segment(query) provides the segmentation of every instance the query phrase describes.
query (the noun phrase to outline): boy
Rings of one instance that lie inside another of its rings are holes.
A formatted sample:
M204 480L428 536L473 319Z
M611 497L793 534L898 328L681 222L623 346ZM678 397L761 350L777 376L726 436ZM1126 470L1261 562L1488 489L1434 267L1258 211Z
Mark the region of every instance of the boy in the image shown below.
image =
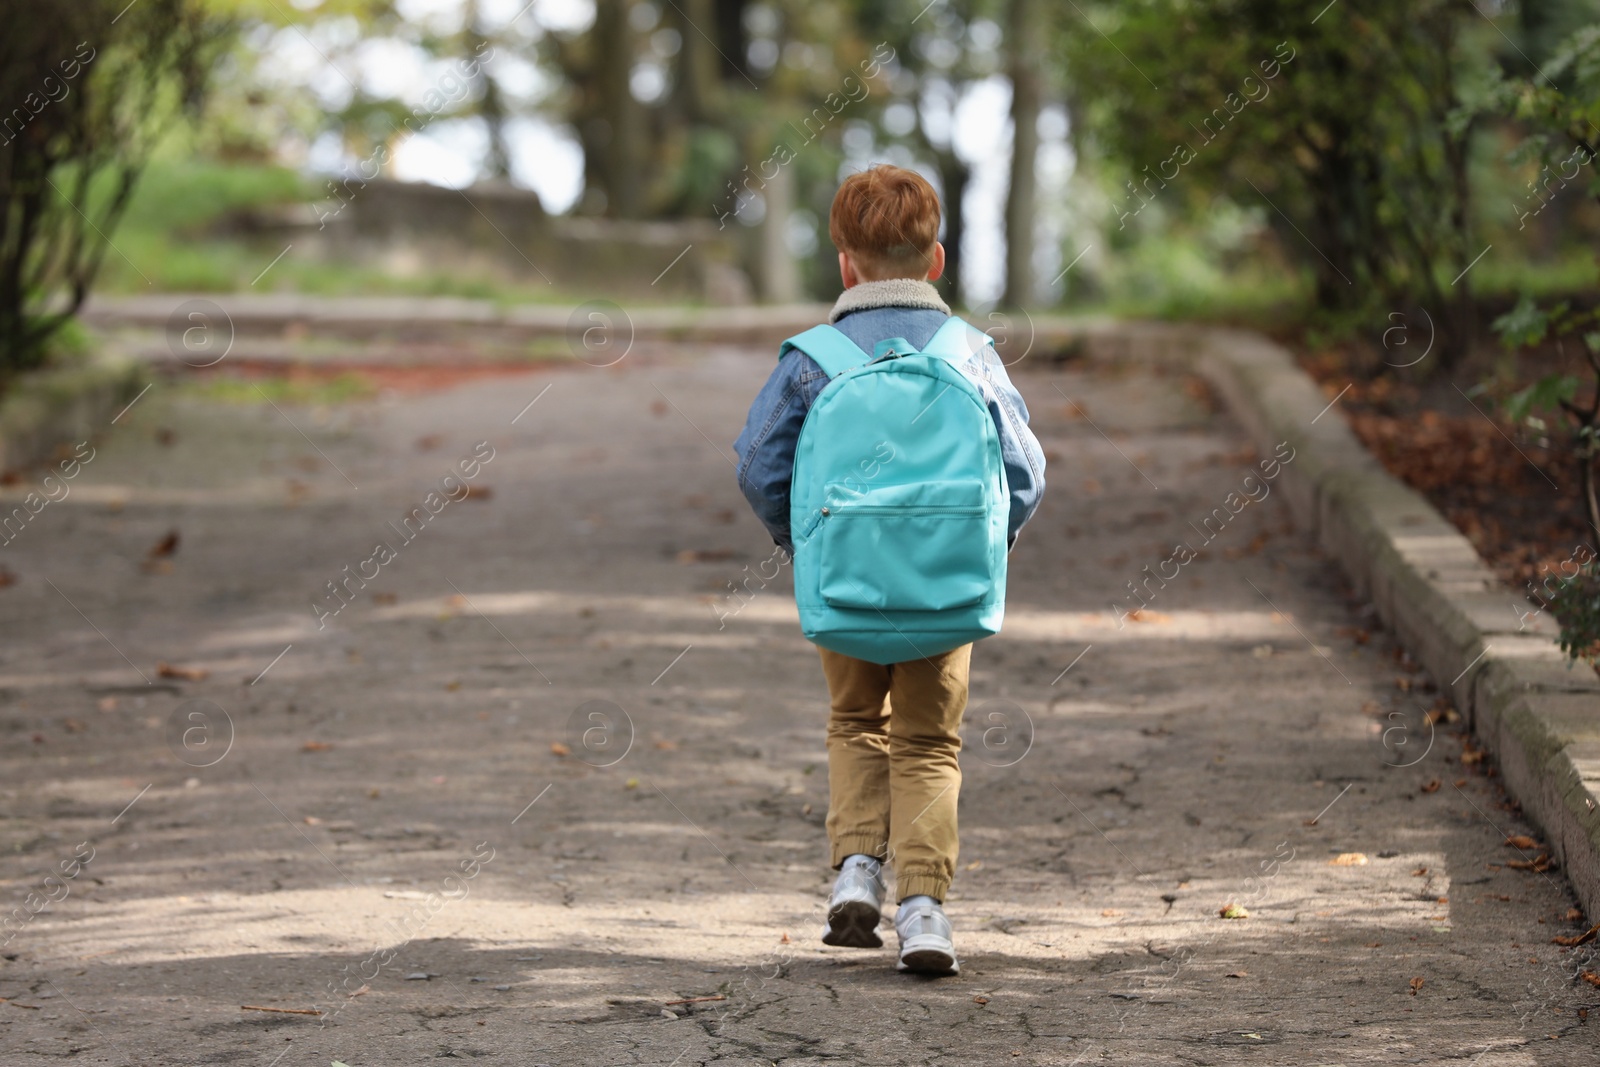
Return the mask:
M833 869L840 871L827 911L824 944L876 948L885 888L882 866L894 867L899 907L894 923L900 940L899 970L947 975L959 972L948 919L941 908L957 863L958 731L967 697L971 642L936 656L883 665L818 647L832 702L827 735L830 795L827 823ZM847 178L834 199L829 222L844 289L828 320L868 355L886 338L902 339L920 351L951 315L932 284L943 272L946 252L936 239L941 209L931 185L913 171L883 164ZM790 500L797 442L807 413L830 380L817 362L798 349L790 349L760 392L736 445L740 487L777 544L792 555ZM1039 504L1044 487L1042 453L1028 426L1028 412L990 345L984 342L957 368L977 389L997 430L1009 501L1006 550Z

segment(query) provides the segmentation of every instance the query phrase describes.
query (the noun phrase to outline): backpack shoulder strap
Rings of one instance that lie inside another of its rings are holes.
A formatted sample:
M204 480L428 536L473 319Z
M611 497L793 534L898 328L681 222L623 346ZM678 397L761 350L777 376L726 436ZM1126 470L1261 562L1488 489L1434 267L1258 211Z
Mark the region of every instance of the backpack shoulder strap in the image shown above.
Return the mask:
M814 360L830 379L867 361L871 357L845 334L830 324L821 324L789 338L783 342L779 355L780 359L791 350L797 349Z
M922 349L923 354L943 359L956 366L981 353L986 346L992 345L993 341L989 336L956 316L951 316L934 334Z

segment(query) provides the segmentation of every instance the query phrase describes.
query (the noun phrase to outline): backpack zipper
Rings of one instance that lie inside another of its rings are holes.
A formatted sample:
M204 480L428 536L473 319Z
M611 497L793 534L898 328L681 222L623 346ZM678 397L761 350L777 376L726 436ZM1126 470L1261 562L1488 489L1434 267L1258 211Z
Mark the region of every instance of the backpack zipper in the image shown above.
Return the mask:
M845 509L851 515L874 514L901 514L914 513L920 515L944 514L953 515L982 515L987 511L986 507L982 505L861 505L849 506ZM827 508L822 508L821 516L827 517L831 514Z

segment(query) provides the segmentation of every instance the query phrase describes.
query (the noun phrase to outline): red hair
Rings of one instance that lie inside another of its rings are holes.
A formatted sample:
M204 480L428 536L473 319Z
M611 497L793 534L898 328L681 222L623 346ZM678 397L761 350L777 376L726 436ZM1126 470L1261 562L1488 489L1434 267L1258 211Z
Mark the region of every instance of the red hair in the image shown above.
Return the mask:
M862 273L878 278L924 275L930 267L940 219L940 204L934 189L920 174L889 164L880 164L846 178L837 192L830 211L829 234L836 248L848 254Z

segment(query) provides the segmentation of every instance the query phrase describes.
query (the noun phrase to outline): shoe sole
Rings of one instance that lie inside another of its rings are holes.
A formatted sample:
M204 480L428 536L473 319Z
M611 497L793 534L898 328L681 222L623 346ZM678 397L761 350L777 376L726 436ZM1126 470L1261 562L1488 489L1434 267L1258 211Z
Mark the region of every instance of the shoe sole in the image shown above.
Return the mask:
M959 974L959 966L950 943L941 938L924 936L912 938L902 944L897 971L903 972L951 976Z
M882 948L883 942L877 931L882 913L868 902L857 900L844 903L831 910L828 915L828 926L822 938L824 944L837 947L868 948Z

